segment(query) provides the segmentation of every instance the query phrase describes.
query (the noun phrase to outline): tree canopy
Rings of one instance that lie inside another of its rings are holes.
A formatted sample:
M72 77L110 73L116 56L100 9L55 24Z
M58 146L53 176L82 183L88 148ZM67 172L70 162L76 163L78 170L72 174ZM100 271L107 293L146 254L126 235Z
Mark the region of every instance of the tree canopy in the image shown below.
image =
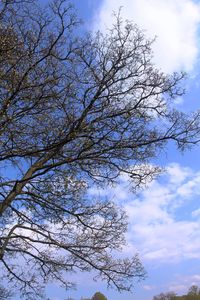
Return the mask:
M96 292L91 299L92 300L106 300L108 299L104 296L105 295L100 292Z
M200 295L184 295L182 296L177 296L171 299L174 300L200 300Z
M192 285L189 289L187 294L185 295L179 296L174 292L172 292L162 293L156 296L154 296L153 300L200 300L200 296L199 287L196 285Z
M193 285L189 288L188 293L188 295L200 295L200 289L197 285Z
M75 271L96 271L95 275L120 291L130 290L135 279L143 278L145 273L137 255L131 258L120 258L116 253L124 245L127 220L125 212L109 199L91 197L87 190L95 184L105 187L116 182L120 174L128 174L133 189L139 187L159 173L160 167L150 163L166 148L167 141L174 141L178 148L183 150L199 141L200 125L200 116L198 112L190 115L185 114L174 109L172 104L175 97L182 95L183 91L180 84L185 74L164 75L152 63L151 41L147 40L143 32L134 24L121 20L120 15L116 15L116 21L112 28L105 33L78 35L77 27L80 23L70 3L64 0L58 0L40 8L39 1L29 0L5 0L0 3L0 156L0 260L1 275L20 289L21 295L30 300L40 297L39 288L45 286L46 282L58 280L66 289L73 287L69 274Z

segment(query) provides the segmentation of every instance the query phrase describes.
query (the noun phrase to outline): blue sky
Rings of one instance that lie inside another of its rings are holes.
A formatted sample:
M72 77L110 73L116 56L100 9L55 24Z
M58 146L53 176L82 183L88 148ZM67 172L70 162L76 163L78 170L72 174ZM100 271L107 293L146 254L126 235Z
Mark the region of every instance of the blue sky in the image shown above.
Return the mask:
M116 187L105 190L98 190L94 187L89 191L92 195L97 193L104 196L115 197L116 202L123 204L129 216L129 230L127 234L127 244L124 248L124 253L130 255L138 251L149 276L146 280L136 285L133 294L120 294L115 291L107 290L105 285L101 282L92 282L92 275L84 274L72 275L77 281L77 291L70 291L66 294L55 286L49 287L48 292L54 300L63 300L68 297L79 299L83 297L90 297L97 291L103 292L109 299L122 300L151 300L153 296L163 291L173 290L179 294L185 293L192 284L200 285L200 147L196 147L190 151L181 154L170 144L167 154L160 157L159 164L167 170L162 176L150 184L147 189L136 195L131 193L127 184L126 177L122 177ZM73 1L85 23L86 29L91 30L99 29L103 31L112 24L112 11L123 5L122 15L126 18L132 20L145 30L148 37L157 37L153 47L155 64L166 73L183 70L188 73L188 79L183 83L187 91L185 95L175 101L175 106L184 111L191 111L200 108L200 1L190 0L85 0L75 0Z

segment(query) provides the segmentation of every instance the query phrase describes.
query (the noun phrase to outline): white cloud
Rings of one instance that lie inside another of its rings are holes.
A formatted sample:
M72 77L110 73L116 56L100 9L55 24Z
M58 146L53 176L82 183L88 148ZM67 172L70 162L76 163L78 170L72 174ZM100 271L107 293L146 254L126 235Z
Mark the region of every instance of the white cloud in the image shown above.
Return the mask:
M195 217L200 217L200 208L198 209L197 209L192 212L192 216Z
M190 168L185 167L181 167L179 164L175 163L171 163L167 168L167 172L169 176L169 179L172 184L176 184L181 183L188 177L193 174Z
M200 194L200 173L196 173L196 174L195 178L193 178L178 188L178 192L182 197L187 196L189 196L195 193L198 194Z
M99 12L95 17L95 23L93 27L103 29L103 30L111 25L113 21L111 16L113 11L117 11L120 6L123 6L122 15L127 19L132 20L142 28L146 30L147 35L152 38L158 36L153 48L154 54L154 60L158 67L162 68L163 71L171 73L172 71L183 70L190 72L192 71L197 61L198 51L198 27L200 23L200 5L191 0L116 0L104 0Z
M195 220L190 218L191 214L196 215L200 208L195 209L196 213L188 211L188 205L194 204L196 199L200 194L199 184L200 176L198 172L192 172L189 168L185 168L176 164L172 164L167 167L168 173L161 182L154 182L146 191L142 192L139 199L132 200L126 205L126 209L129 216L131 224L128 236L130 243L136 243L138 248L144 259L149 261L154 260L165 262L172 261L179 261L192 258L196 258L200 259L200 242L199 237L200 227L200 223L199 219ZM190 188L187 194L186 187Z
M149 291L155 289L155 286L149 285L143 285L143 289Z
M123 250L127 253L133 253L137 250L140 254L143 260L154 263L173 262L183 261L189 259L200 259L200 241L199 237L200 231L200 218L193 218L199 215L200 207L198 200L200 193L200 172L196 172L189 168L180 166L174 162L166 167L167 173L158 180L153 181L147 189L143 190L140 194L136 195L132 194L127 186L127 180L123 180L115 187L106 189L102 191L93 189L90 193L107 196L107 198L116 199L117 203L124 203L129 219L129 230L127 234L128 245Z

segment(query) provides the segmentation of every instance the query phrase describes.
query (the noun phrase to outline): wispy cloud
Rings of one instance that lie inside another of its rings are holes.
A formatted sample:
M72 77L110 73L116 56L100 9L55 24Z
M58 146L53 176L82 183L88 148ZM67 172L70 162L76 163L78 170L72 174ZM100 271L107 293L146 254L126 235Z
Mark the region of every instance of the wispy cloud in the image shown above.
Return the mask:
M161 182L154 181L149 188L141 194L139 199L134 200L128 203L126 208L130 218L131 224L129 234L129 239L136 242L140 251L146 260L157 260L165 262L172 261L178 261L192 258L196 258L200 259L200 243L199 239L200 225L200 220L191 218L199 209L197 198L200 194L199 182L200 178L199 172L193 172L189 168L184 168L176 164L171 164L168 168L168 173ZM187 187L189 191L187 193Z
M189 168L183 167L174 163L168 166L166 175L164 175L157 181L153 181L148 188L143 191L137 196L131 193L127 185L127 180L122 177L120 183L114 188L107 189L103 191L103 195L115 199L118 203L125 202L125 208L129 217L129 230L127 236L128 244L124 251L133 253L137 248L144 261L163 263L166 262L175 262L193 258L200 259L200 243L199 236L200 228L199 207L198 198L200 194L200 173L196 172ZM101 191L93 188L90 192L93 194L101 194Z
M116 0L104 0L102 5L98 13L95 17L94 27L104 29L112 24L113 20L111 16L113 11L117 11L120 6L123 6L122 14L124 18L131 20L136 23L142 28L146 30L147 35L152 38L157 36L156 42L153 48L154 52L154 60L157 66L166 72L170 72L180 70L184 70L189 72L193 70L197 61L199 40L198 35L198 30L200 22L200 5L192 0Z
M143 285L143 289L147 291L150 291L155 289L155 286L149 285Z

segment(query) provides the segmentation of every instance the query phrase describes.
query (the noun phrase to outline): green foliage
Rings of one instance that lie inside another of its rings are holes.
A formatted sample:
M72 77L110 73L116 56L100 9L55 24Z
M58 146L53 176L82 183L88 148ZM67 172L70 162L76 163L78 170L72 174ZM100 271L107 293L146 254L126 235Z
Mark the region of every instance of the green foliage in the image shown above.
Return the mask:
M200 300L200 295L184 295L182 296L176 296L173 298L171 299L174 300Z
M107 298L100 292L96 292L93 296L91 300L107 300Z

